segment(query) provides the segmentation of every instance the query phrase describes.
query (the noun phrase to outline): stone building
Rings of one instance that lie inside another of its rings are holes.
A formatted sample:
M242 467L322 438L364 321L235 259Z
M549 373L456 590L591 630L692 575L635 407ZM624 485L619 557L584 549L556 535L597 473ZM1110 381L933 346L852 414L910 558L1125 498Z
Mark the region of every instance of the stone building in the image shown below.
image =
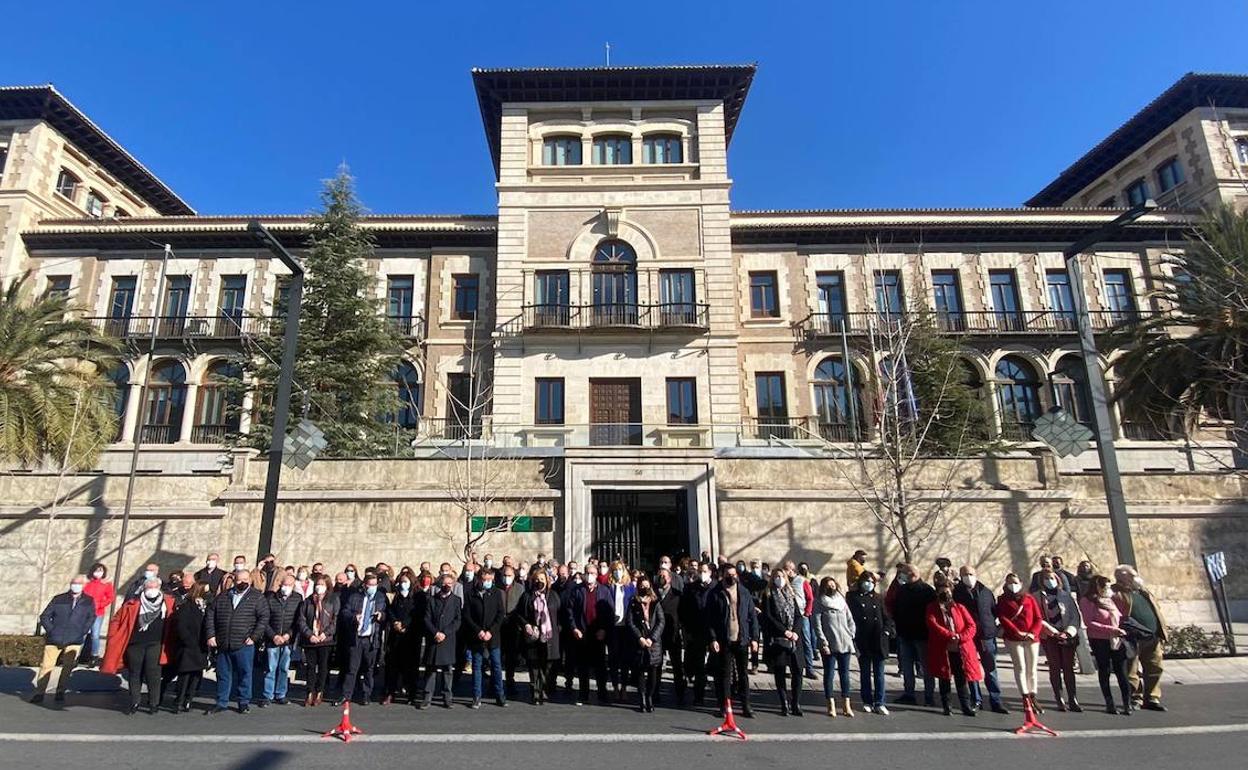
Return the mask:
M394 381L401 399L393 458L323 460L283 474L275 544L282 562L416 561L458 554L466 530L491 524L462 519L452 479L454 464L486 446L503 450L490 495L500 516L524 515L480 545L483 551L573 558L618 552L649 564L663 551L806 559L816 571L837 573L853 549L866 547L876 568L890 567L899 552L855 482L854 439L871 440L875 399L864 386L881 362L867 341L879 320L926 310L964 349L968 377L993 405L994 430L1010 442L1008 451L984 460L932 460L915 481L916 496L948 500L920 556L924 569L938 554L975 565L994 581L1010 569L1029 573L1042 552L1113 567L1113 552L1095 453L1060 459L1030 436L1031 422L1053 406L1090 421L1061 249L1144 194L1164 204L1085 258L1084 273L1093 323L1101 332L1162 309L1150 295L1163 255L1180 242L1197 206L1222 200L1243 205L1248 152L1248 78L1189 74L1019 209L733 211L727 150L754 74L754 66L476 70L473 77L497 178L498 212L464 216L370 215L363 224L376 238L376 291L409 346ZM249 216L199 216L50 87L0 89L0 261L6 279L31 269L38 291L66 291L86 316L128 343L127 362L114 373L122 430L94 470L72 474L15 469L0 479L0 558L12 588L46 570L59 585L61 575L114 557L134 435L142 438L126 572L152 560L181 568L210 552L254 552L265 469L251 452L227 448L225 438L249 426L230 417L222 378L281 309L285 270L245 231ZM1230 446L1213 422L1195 436L1180 436L1113 416L1141 568L1181 618L1207 616L1200 551L1221 548L1236 560L1248 555L1244 479L1224 469ZM0 630L28 623L35 601L0 588ZM302 245L310 221L298 215L259 218L294 251ZM1244 600L1248 584L1236 576L1234 597Z

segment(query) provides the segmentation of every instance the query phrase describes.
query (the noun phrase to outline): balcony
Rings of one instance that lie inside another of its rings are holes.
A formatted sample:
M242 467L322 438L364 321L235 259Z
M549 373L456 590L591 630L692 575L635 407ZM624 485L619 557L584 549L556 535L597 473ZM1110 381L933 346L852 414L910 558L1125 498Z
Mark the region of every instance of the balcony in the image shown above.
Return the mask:
M142 426L142 439L144 444L175 444L179 439L180 426L168 424L151 424Z
M560 304L545 304L525 305L522 310L521 324L524 331L568 331L626 329L661 330L691 330L702 331L709 328L709 305L702 303L670 303L648 304L619 303L582 305Z
M388 324L395 333L406 340L417 341L424 339L425 320L422 315L416 314L409 317L395 316L387 316L386 319Z
M148 316L131 316L127 318L95 317L84 318L105 335L126 341L149 340L155 332L156 340L233 340L269 334L272 319L267 317L236 316L194 316L172 317Z
M217 424L204 424L193 426L191 434L191 443L220 445L225 443L228 437L237 433L239 429L237 425Z
M1042 311L1007 313L991 311L931 314L931 318L937 329L943 333L982 336L1030 336L1076 335L1078 331L1073 313L1062 311ZM817 313L809 315L797 324L807 338L867 335L891 325L899 325L909 317L905 314L867 313ZM1102 332L1137 323L1146 317L1141 311L1092 311L1090 315L1094 332Z

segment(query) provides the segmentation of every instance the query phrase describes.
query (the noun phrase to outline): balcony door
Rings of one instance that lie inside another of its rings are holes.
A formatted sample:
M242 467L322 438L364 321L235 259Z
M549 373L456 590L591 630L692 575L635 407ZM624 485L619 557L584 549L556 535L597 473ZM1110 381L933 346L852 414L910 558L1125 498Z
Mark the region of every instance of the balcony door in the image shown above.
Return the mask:
M239 337L242 333L242 323L245 304L246 275L227 275L222 277L222 281L219 300L219 314L217 326L217 337Z
M560 327L570 325L571 318L570 305L570 288L569 273L566 269L535 272L534 295L535 299L533 325L539 327Z
M1014 270L995 270L989 272L992 305L996 318L997 328L1002 331L1022 331L1023 327L1018 289Z
M661 320L663 325L693 325L697 323L697 318L694 273L688 269L668 269L660 272L660 282Z
M106 331L113 336L123 337L128 335L136 292L136 276L118 276L113 279L109 303L108 320L106 326Z
M168 337L174 337L181 336L185 333L190 294L191 280L190 276L168 276L166 280L165 292L162 304L161 319L161 335Z
M632 247L622 241L612 239L602 242L595 251L593 266L593 309L592 320L594 325L638 325L636 255Z
M757 416L758 424L758 437L765 439L775 438L788 440L793 438L794 430L788 414L784 373L775 372L764 372L755 374Z
M590 444L597 446L622 445L642 445L641 407L641 382L639 378L590 378Z
M1070 331L1077 329L1072 291L1068 273L1064 270L1051 270L1046 272L1046 283L1049 305L1053 315L1054 324L1058 330Z

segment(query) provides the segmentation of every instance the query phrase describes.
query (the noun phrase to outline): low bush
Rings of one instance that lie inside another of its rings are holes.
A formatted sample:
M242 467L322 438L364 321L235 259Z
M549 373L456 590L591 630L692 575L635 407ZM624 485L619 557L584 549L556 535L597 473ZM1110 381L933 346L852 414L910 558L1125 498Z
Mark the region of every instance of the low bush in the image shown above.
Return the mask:
M1207 656L1224 654L1229 651L1223 633L1207 631L1196 625L1188 625L1180 627L1168 626L1165 652L1168 657L1189 657L1198 658Z
M42 636L22 635L0 635L0 665L7 666L38 666L41 662L44 640Z

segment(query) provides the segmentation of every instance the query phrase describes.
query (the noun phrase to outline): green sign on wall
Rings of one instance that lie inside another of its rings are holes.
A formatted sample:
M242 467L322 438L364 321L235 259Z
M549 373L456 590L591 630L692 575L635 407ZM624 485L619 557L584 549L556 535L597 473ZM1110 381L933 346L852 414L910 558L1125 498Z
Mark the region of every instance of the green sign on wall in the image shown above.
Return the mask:
M513 519L510 526L506 528L507 531L524 533L539 532L553 532L553 517L537 517L522 515ZM471 530L475 533L483 532L487 528L493 529L505 525L508 517L496 516L473 516L471 522Z

